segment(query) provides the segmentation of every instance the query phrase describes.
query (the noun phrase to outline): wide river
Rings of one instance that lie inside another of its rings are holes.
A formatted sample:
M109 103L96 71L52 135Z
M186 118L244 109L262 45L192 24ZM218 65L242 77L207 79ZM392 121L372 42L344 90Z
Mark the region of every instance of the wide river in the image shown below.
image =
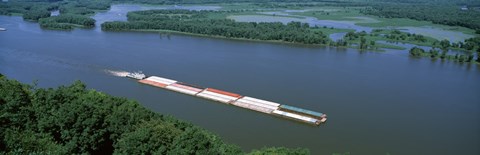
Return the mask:
M0 73L26 83L32 83L37 79L40 87L53 87L70 84L75 80L80 80L86 83L89 87L112 95L126 97L136 100L149 109L193 123L218 134L227 142L238 144L246 151L268 146L304 147L310 149L313 154L326 154L350 152L354 154L454 154L475 155L480 153L480 66L409 58L403 51L371 52L360 52L354 49L339 49L323 47L311 47L206 38L177 35L161 35L156 33L104 32L97 29L79 29L72 31L52 31L40 29L37 23L26 22L19 17L0 16L0 26L9 29L0 33ZM140 84L130 79L112 76L105 73L105 70L122 70L131 71L140 70L149 75L155 75L174 79L197 85L216 88L322 112L329 114L328 121L325 125L316 127L210 101Z

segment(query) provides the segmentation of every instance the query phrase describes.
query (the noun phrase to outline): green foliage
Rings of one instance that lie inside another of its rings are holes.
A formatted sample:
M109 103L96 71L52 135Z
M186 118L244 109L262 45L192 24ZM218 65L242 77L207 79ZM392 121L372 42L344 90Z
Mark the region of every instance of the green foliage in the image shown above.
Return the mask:
M348 43L348 42L342 39L340 39L336 41L334 45L334 46L341 47L347 47Z
M426 4L410 2L411 3L377 3L361 11L363 14L373 15L386 18L408 18L423 21L430 21L436 24L441 24L453 26L460 26L469 28L474 29L480 29L480 12L472 9L466 11L460 9L460 6L456 5L448 5L444 3L435 4L433 3L428 3Z
M229 38L237 38L261 40L281 41L308 44L326 44L330 39L320 31L311 29L308 24L303 24L299 22L291 22L286 25L277 22L273 23L238 22L228 19L215 19L203 18L208 13L214 13L211 11L197 11L175 10L156 10L154 11L137 11L128 13L128 18L129 22L107 22L102 24L102 29L105 30L115 31L128 30L166 30L189 33L213 36L219 36Z
M68 3L65 3L59 7L59 10L61 14L72 14L83 15L87 15L95 13L95 10L108 10L110 7L110 1L106 0L83 0L79 1L68 1Z
M23 17L24 19L29 20L37 21L41 18L45 18L50 16L50 12L47 10L30 10L25 12L24 11Z
M92 90L87 90L85 84L78 81L69 86L61 86L55 89L36 88L8 79L0 75L0 154L98 154L184 154L244 154L238 146L224 143L221 138L205 130L174 118L154 113L142 107L136 102L112 96ZM267 153L272 149L266 149Z
M58 16L47 17L49 18L43 18L39 20L40 25L42 28L53 29L58 29L69 30L76 26L89 27L94 27L95 23L95 20L91 18L85 16L69 14L62 14Z
M463 63L476 63L474 62L477 61L478 63L479 56L477 53L477 60L476 60L475 59L475 54L474 56L473 52L467 52L466 54L462 54L456 53L455 55L451 55L447 54L447 50L443 50L442 54L441 52L441 55L439 51L435 49L431 49L427 52L426 53L423 49L416 47L412 47L409 52L411 56L418 57L429 57L433 59L434 60L438 58L439 58L442 60L448 60Z
M207 154L239 154L242 152L236 147L231 145L225 144L220 141L218 137L204 130L197 128L189 128L176 139L173 142L173 148L171 152L168 152L168 154L176 155L177 154L196 154L200 155Z
M11 1L7 2L0 2L0 15L24 14L24 19L31 20L37 20L40 18L51 16L49 11L58 8L58 7L57 3L47 3L40 1L31 1L27 2L23 1Z
M451 46L449 40L443 39L445 40L440 41L440 47L445 50L449 48Z
M418 34L414 34L398 31L400 30L394 30L389 33L390 34L385 34L384 37L385 38L392 41L408 41L424 43L427 42L427 38L422 35Z
M429 51L431 59L432 58L437 58L441 55L439 55L439 51L435 49L430 49Z
M96 10L107 10L110 6L110 1L106 0L93 0L71 1L67 1L55 0L51 1L43 0L37 1L16 1L12 2L0 3L0 15L22 14L25 20L39 21L41 28L54 29L69 30L75 27L85 27L90 28L94 26L95 20L90 17L91 14L95 13ZM58 9L62 13L58 16L50 17L50 11Z
M171 150L173 146L173 142L175 138L180 136L183 130L177 129L173 123L164 123L158 120L151 120L142 123L136 126L134 130L123 134L114 147L117 148L114 153L123 154L139 154L143 153L152 154L166 154L168 150Z
M58 8L58 4L56 3L50 3L39 1L27 2L21 1L17 1L9 2L11 1L7 2L0 2L0 15L22 14L24 19L29 20L36 21L40 19L41 18L49 17L50 15L50 11Z
M418 57L422 56L426 53L425 52L422 48L414 47L410 49L409 52L411 56Z
M67 154L66 150L60 145L56 144L53 140L48 134L36 133L30 130L8 129L5 132L4 139L7 148L16 148L15 152L23 151L28 152L41 152L49 154Z
M305 149L298 148L296 149L290 149L282 147L274 147L270 148L264 148L260 150L254 150L250 153L247 155L306 155L310 154L309 150Z
M480 37L473 37L475 38L470 38L465 40L465 44L460 48L463 48L468 50L472 50L477 49L477 51L480 51Z
M363 50L366 49L371 49L373 50L378 49L379 46L376 44L375 40L369 40L375 37L373 37L372 36L377 34L371 33L369 36L367 32L363 31L360 32L348 32L343 38L346 40L348 40L355 43L358 43L358 48ZM377 32L379 31L377 30L376 30ZM346 43L345 43L343 44L348 44ZM382 46L381 44L380 46Z
M360 39L360 43L359 48L362 49L367 49L368 47L367 41L365 37L364 39L363 35Z

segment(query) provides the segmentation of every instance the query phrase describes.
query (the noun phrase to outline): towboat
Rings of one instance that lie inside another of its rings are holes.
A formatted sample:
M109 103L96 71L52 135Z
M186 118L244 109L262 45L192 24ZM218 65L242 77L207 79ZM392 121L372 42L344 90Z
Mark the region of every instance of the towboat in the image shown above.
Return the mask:
M141 80L147 77L145 76L147 75L143 74L140 70L139 72L135 72L129 73L125 76L127 77L135 79Z

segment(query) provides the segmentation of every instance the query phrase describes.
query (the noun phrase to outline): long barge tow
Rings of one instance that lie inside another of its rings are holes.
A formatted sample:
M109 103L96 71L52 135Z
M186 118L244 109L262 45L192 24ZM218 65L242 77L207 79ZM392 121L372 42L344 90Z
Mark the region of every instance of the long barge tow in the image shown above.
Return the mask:
M127 77L135 79L140 83L157 87L185 94L194 96L227 104L264 113L282 117L303 122L314 125L320 125L321 123L325 123L327 119L327 115L322 113L309 110L281 104L251 97L245 96L238 94L216 89L212 88L205 88L198 86L185 83L174 80L156 76L150 76L148 77L144 74L140 72L136 72L132 73L129 73L125 76Z

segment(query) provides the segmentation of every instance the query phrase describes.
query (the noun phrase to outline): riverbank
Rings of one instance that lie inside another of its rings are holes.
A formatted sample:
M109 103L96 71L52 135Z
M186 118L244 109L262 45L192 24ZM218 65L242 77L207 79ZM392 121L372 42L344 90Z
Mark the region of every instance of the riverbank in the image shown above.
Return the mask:
M113 96L93 90L86 89L86 85L78 81L70 85L56 88L39 88L8 79L0 73L0 95L2 118L2 123L0 136L4 138L0 143L4 147L0 152L7 153L14 153L21 149L24 154L34 152L38 153L71 154L83 153L94 154L98 153L107 154L117 153L124 154L148 154L152 153L171 154L199 153L204 154L245 154L238 146L226 143L218 136L206 130L187 122L179 120L171 116L167 116L153 112L145 108L135 101ZM289 149L281 147L277 148L273 147L252 151L253 154L272 153L300 154L305 155L309 154L308 149ZM44 122L56 122L46 124ZM48 96L56 96L51 98Z
M136 100L144 107L150 110L185 120L219 135L227 142L240 145L245 152L267 146L301 147L310 149L312 154L328 154L348 152L359 154L433 154L443 155L454 154L478 154L476 148L479 139L474 124L480 120L476 115L480 110L471 107L478 99L480 69L478 65L461 65L448 61L438 61L432 62L428 59L409 58L408 52L389 50L385 53L363 52L354 49L316 48L297 46L194 37L187 35L171 35L170 39L165 35L161 36L157 33L116 32L105 32L98 29L90 30L78 29L69 32L59 31L44 31L35 23L27 22L18 17L0 16L0 21L8 30L0 34L4 39L0 43L0 57L2 61L0 72L24 83L31 83L36 80L39 88L50 88L68 84L76 80L82 80L90 88L113 95ZM140 71L154 75L160 75L205 86L210 86L235 92L243 92L248 96L253 96L328 113L331 118L330 122L319 128L238 108L223 105L168 91L164 91L105 73L105 69L113 70ZM449 114L447 119L437 119ZM361 116L359 121L351 118ZM406 109L411 115L404 115ZM451 124L445 127L445 121ZM442 151L435 148L447 148ZM444 142L438 139L449 139ZM391 140L386 144L385 139Z
M130 30L112 31L109 32L143 32L154 33L158 33L161 35L167 35L167 36L171 34L180 35L184 35L200 37L206 37L210 38L223 39L241 41L253 42L266 43L281 44L298 46L311 47L330 47L343 49L347 48L351 49L355 49L362 50L357 46L334 46L319 44L307 44L291 42L276 40L261 40L255 39L239 38L235 38L215 35L211 35L192 33L185 32L166 30L152 30L145 29L141 30ZM402 50L407 49L397 46L393 45L383 44L380 43L379 49L368 49L368 51L377 52L385 52L386 50L380 48L396 49L400 49Z
M365 7L322 7L316 5L312 7L307 6L300 8L294 6L295 10L282 9L262 8L257 4L235 4L243 7L252 6L242 10L237 7L231 7L227 5L219 3L219 6L189 5L182 6L160 5L153 5L149 4L145 5L137 5L137 10L150 9L158 9L181 8L191 10L200 10L209 9L228 11L219 13L218 11L212 12L208 14L208 19L222 19L229 18L233 15L249 16L252 15L259 15L270 18L291 18L312 24L313 18L322 22L318 23L326 22L333 25L331 27L338 26L354 26L353 28L359 27L358 25L366 24L370 26L375 26L379 28L389 26L394 26L409 31L420 32L419 29L408 28L407 26L436 26L439 24L430 25L432 24L424 25L429 22L416 21L408 19L390 19L395 21L399 21L401 25L385 25L386 21L383 19L372 16L363 15L359 12ZM118 4L118 2L107 5L99 1L98 3L101 9L91 6L86 12L75 12L85 16L89 16L104 12L114 4ZM48 29L61 30L70 30L76 27L81 28L78 23L58 23L52 22L52 24L43 27ZM384 39L376 37L367 37L368 41L394 41L415 44L421 46L426 46L437 47L430 45L431 41L427 42L407 41L400 40ZM229 39L240 40L260 41L272 43L277 43L300 44L297 42L288 41L270 40L250 39L230 37L214 36L209 36L209 37ZM397 46L379 43L378 45L371 45L372 47L368 50L379 51L383 51L386 49L390 49L405 50L405 48ZM352 30L339 28L330 29L329 25L322 29L321 25L318 31L322 32L326 35L330 35L336 33L348 32ZM460 28L444 26L441 28L458 29L460 33L463 32L473 33L473 30L468 30L465 28ZM338 45L332 45L337 40L332 40L328 43L325 43L321 45L312 45L315 46L329 46L338 47ZM350 42L348 46L342 46L357 49L363 49L351 44ZM74 12L77 8L73 7L69 7L69 9ZM254 22L264 22L261 18ZM197 36L205 37L209 35L194 35ZM428 33L431 34L438 34L436 29L434 33ZM381 23L380 25L369 25L368 24L376 24ZM308 45L304 43L299 43L302 45ZM174 32L180 34L184 32ZM358 44L358 42L353 42L353 44ZM349 23L345 21L349 19ZM459 48L451 48L458 50ZM227 8L222 8L223 5ZM82 28L89 28L87 26ZM38 3L44 5L44 3ZM191 35L195 34L187 34Z

